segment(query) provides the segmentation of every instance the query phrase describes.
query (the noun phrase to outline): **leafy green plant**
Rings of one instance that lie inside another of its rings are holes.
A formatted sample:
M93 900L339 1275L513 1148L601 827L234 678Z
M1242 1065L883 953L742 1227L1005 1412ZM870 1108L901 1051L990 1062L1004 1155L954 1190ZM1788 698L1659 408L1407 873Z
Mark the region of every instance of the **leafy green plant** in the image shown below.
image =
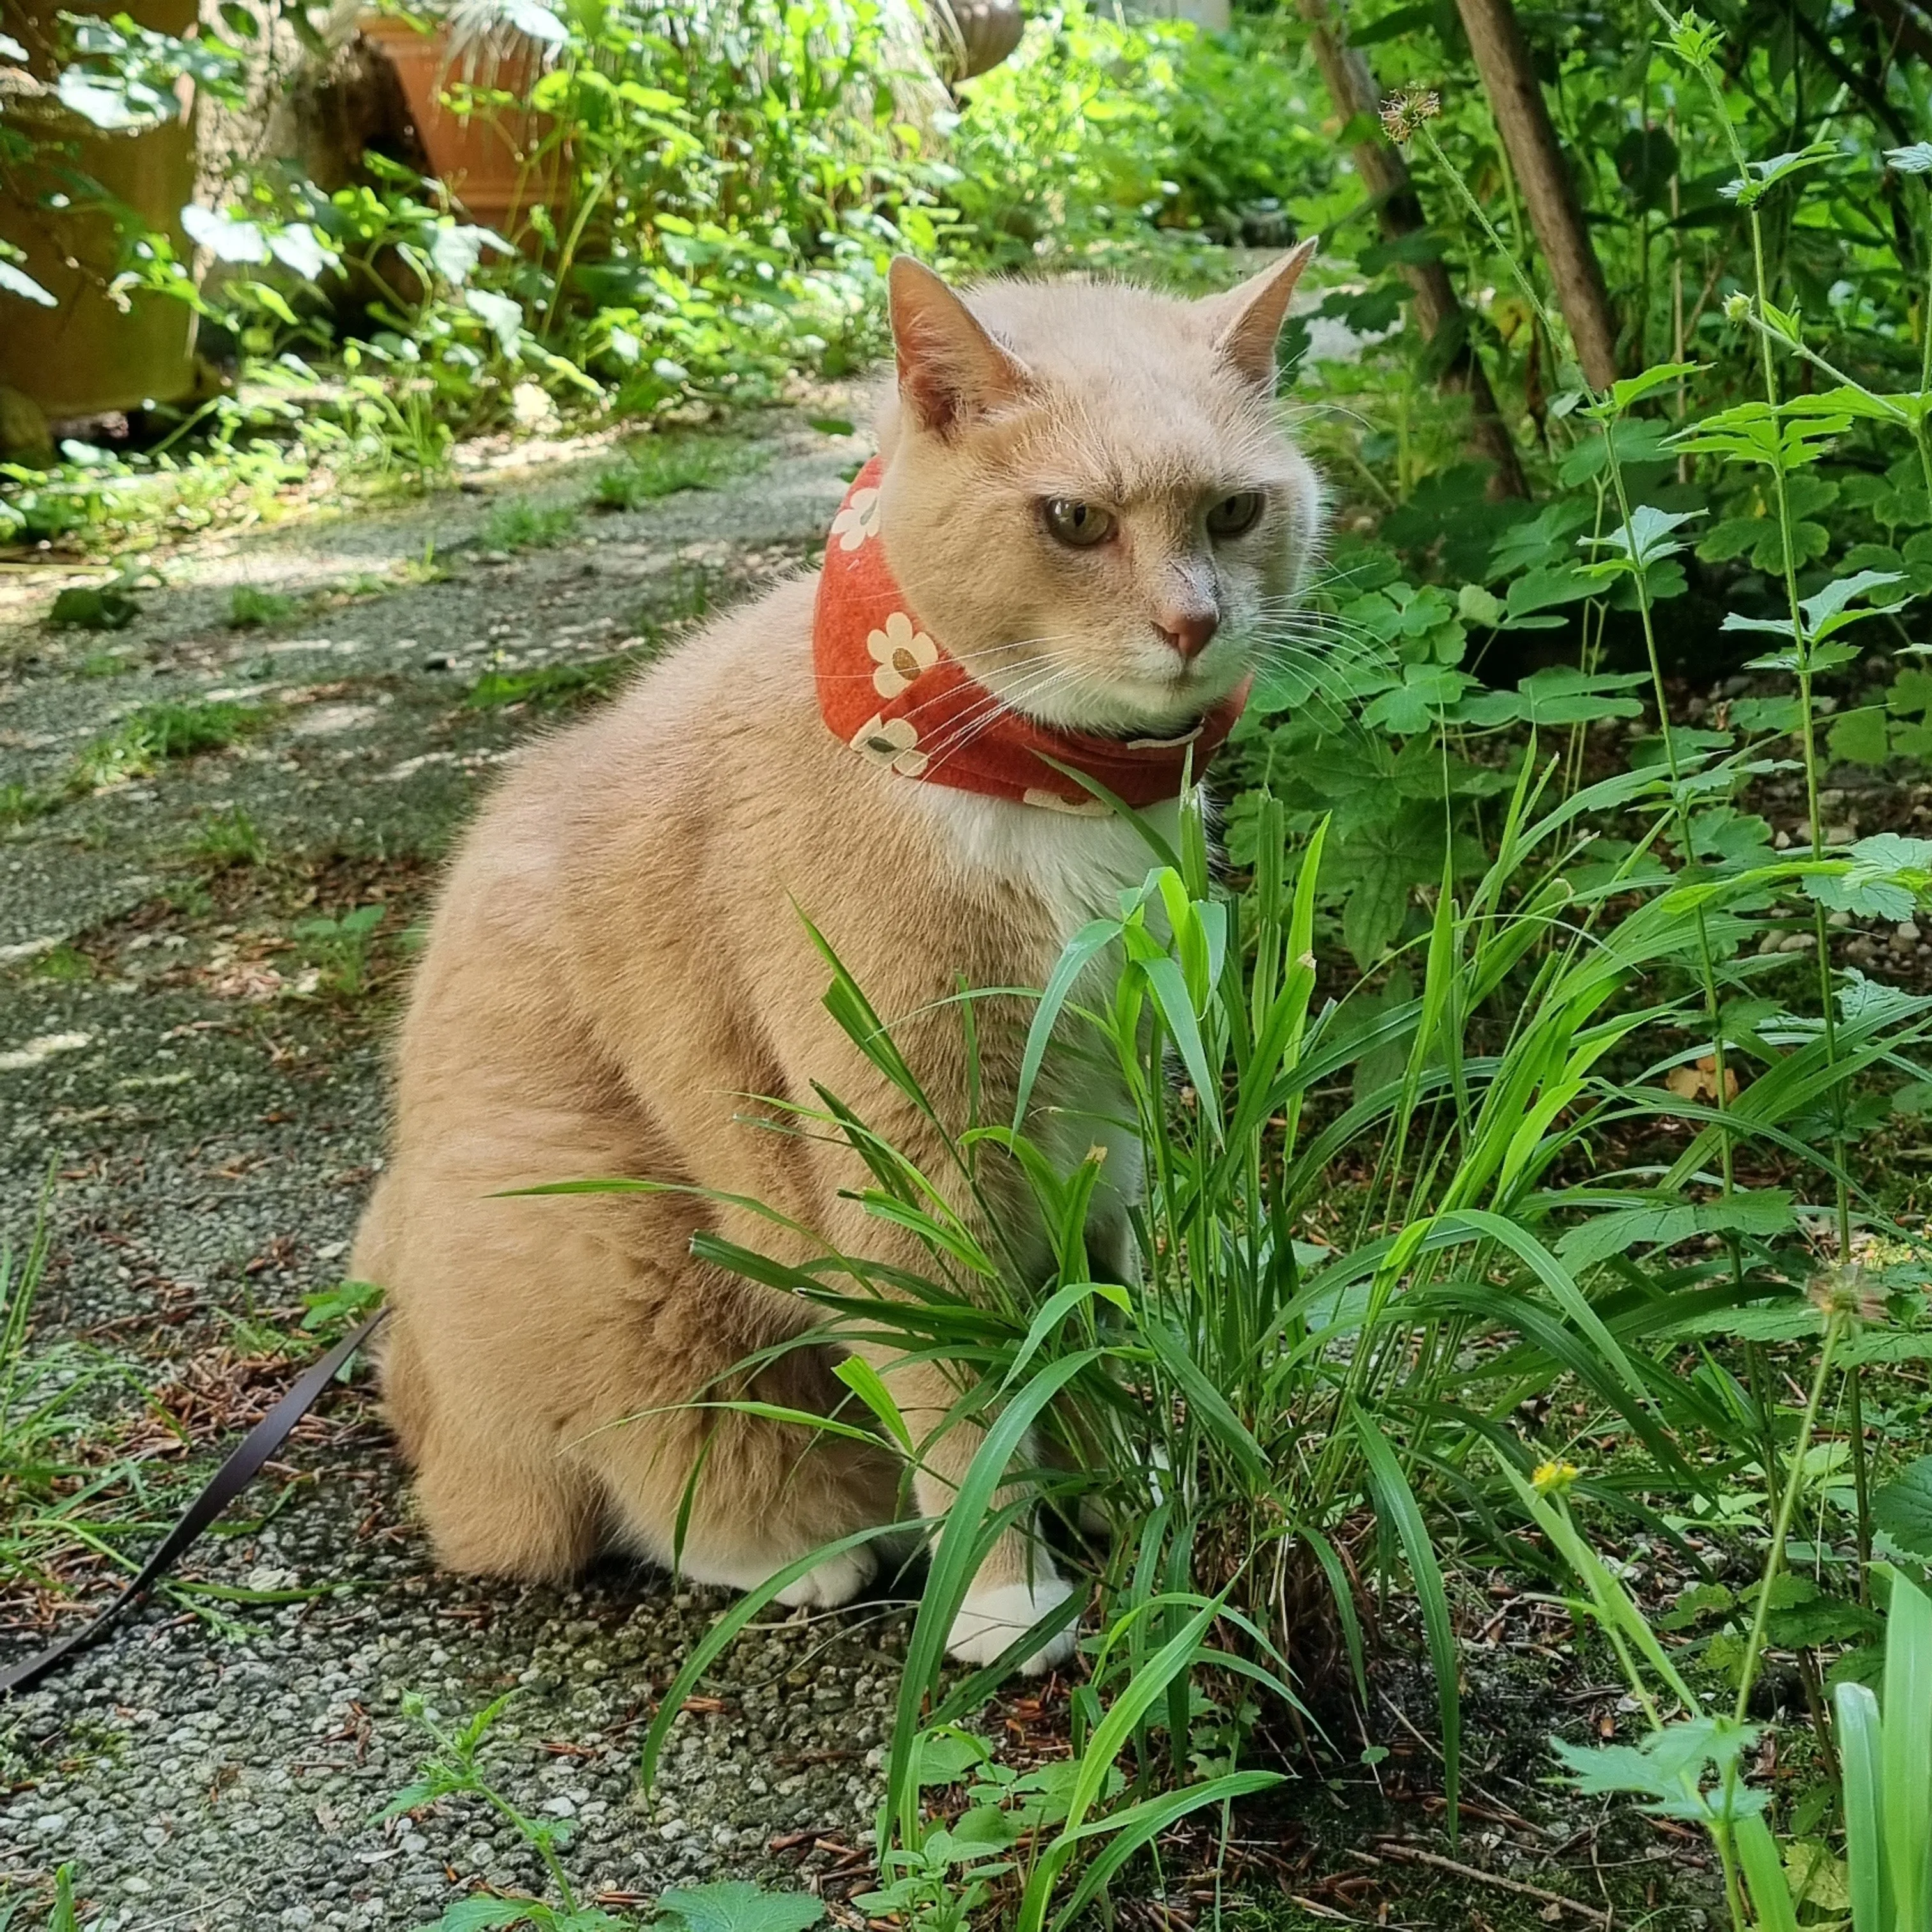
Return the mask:
M1187 1811L1260 1788L1271 1774L1230 1769L1189 1783L1191 1692L1244 1677L1277 1720L1298 1708L1289 1660L1323 1622L1362 1668L1354 1563L1400 1568L1419 1601L1435 1672L1451 1815L1459 1776L1458 1647L1425 1495L1442 1488L1491 1514L1472 1454L1504 1417L1571 1377L1645 1456L1645 1483L1695 1502L1714 1482L1680 1444L1736 1436L1733 1413L1672 1372L1676 1322L1761 1298L1797 1230L1787 1193L1702 1198L1699 1177L1728 1141L1760 1137L1832 1172L1824 1101L1879 1059L1909 1054L1932 1032L1932 1003L1901 994L1850 1000L1834 1040L1792 1020L1730 1108L1677 1106L1658 1078L1688 1056L1666 1041L1702 1009L1700 961L1714 933L1734 945L1752 930L1743 911L1782 886L1836 886L1870 867L1910 893L1932 879L1917 854L1712 871L1641 867L1677 806L1660 764L1552 798L1555 760L1522 769L1467 899L1439 885L1413 993L1356 1020L1354 994L1316 1008L1313 938L1327 831L1319 827L1292 875L1281 804L1262 806L1250 889L1232 901L1212 890L1198 814L1186 818L1183 848L1073 941L1038 1001L1010 1118L952 1124L836 959L828 1004L851 1040L946 1148L950 1172L922 1171L833 1096L801 1126L844 1136L871 1172L868 1207L925 1249L923 1270L838 1255L799 1269L701 1233L697 1251L764 1283L821 1302L833 1334L878 1360L886 1343L961 1364L961 1395L946 1426L991 1425L943 1526L909 1648L889 1776L887 1875L927 1902L956 1847L931 1849L918 1798L918 1739L986 1694L996 1668L948 1690L939 1676L946 1633L991 1540L1014 1521L1008 1466L1036 1432L1058 1444L1021 1478L1054 1508L1108 1521L1113 1537L1087 1554L1101 1610L1076 1739L1080 1770L1060 1832L1035 1849L1022 1890L1022 1927L1069 1922L1134 1851ZM1117 1072L1147 1168L1131 1211L1144 1276L1089 1246L1103 1156L1058 1167L1030 1124L1053 1107L1051 1042L1064 1020ZM1688 1142L1661 1172L1564 1181L1564 1163L1619 1118L1671 1113L1688 1120ZM1053 1274L1030 1280L986 1180L993 1162L1014 1164L1054 1248ZM1585 814L1639 808L1655 816L1630 859L1588 871ZM665 1702L672 1713L734 1631L804 1563L724 1613ZM1725 1230L1732 1247L1650 1282L1631 1250ZM1346 1240L1312 1240L1338 1163L1371 1176ZM891 1372L846 1378L887 1444L920 1453L891 1397ZM1359 1066L1353 1104L1311 1113L1311 1096ZM1139 1773L1116 1804L1098 1802L1122 1750ZM1102 960L1117 962L1098 997L1076 992ZM1172 1054L1188 1090L1173 1105L1163 1070ZM1622 1508L1628 1484L1592 1493Z
M484 1932L484 1928L527 1925L538 1932L634 1932L638 1922L580 1902L562 1858L574 1833L568 1821L532 1818L519 1810L488 1780L478 1757L490 1728L514 1694L499 1699L462 1724L449 1728L436 1718L418 1695L411 1693L403 1699L403 1714L428 1732L435 1747L416 1782L395 1796L377 1816L383 1822L452 1799L473 1798L513 1828L541 1861L555 1900L478 1892L451 1904L425 1932ZM675 1921L683 1932L804 1932L825 1916L818 1900L794 1893L767 1892L742 1882L723 1881L666 1892L657 1903L657 1916Z
M523 705L548 710L607 696L634 664L633 658L622 655L588 663L543 665L520 670L486 672L467 693L464 703L473 709L488 711Z
M213 871L244 866L257 868L268 864L272 851L268 839L244 807L232 804L206 817L184 848L188 856Z
M338 915L322 915L297 923L292 934L306 956L319 968L322 988L344 1000L358 998L368 990L376 938L386 908L376 904L356 908Z

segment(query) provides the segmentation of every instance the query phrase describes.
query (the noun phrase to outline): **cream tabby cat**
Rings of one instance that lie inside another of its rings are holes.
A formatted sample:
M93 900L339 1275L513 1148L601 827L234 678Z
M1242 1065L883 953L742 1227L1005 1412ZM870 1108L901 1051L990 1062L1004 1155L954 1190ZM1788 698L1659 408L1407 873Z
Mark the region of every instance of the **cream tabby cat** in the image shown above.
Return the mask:
M962 298L909 260L891 272L898 385L879 422L880 458L836 524L827 568L863 569L814 634L814 578L802 575L714 626L647 671L609 709L539 747L500 789L461 845L441 898L401 1036L394 1155L362 1224L352 1266L392 1300L382 1380L440 1558L454 1568L539 1579L568 1574L608 1540L664 1563L698 1444L715 1430L681 1557L688 1577L739 1588L898 1508L898 1468L848 1443L743 1415L677 1408L746 1357L808 1329L809 1308L691 1258L696 1228L776 1252L770 1222L686 1194L500 1198L504 1190L577 1176L652 1176L772 1204L840 1250L920 1268L924 1252L841 1192L866 1183L857 1160L836 1144L748 1123L760 1096L812 1106L820 1082L937 1177L946 1171L925 1122L857 1052L821 1005L827 971L800 920L807 914L843 958L937 1100L963 1114L965 1079L955 987L1042 985L1070 934L1148 868L1138 838L1031 755L1040 745L1114 782L1107 739L1172 830L1181 754L1152 740L1236 712L1264 617L1297 588L1318 532L1318 486L1276 418L1274 347L1306 248L1229 296L1189 304L1124 285L992 284ZM992 1550L951 1633L956 1655L987 1662L1069 1594L1035 1537L1015 1528ZM1108 1132L1122 1102L1075 1067L1049 1060L1034 1107L1039 1132L1071 1160ZM986 1118L1009 1111L1030 1008L1019 999L979 1003ZM802 1347L760 1377L766 1400L821 1412L842 1394L823 1349ZM874 1358L920 1440L957 1398L945 1374L881 1354ZM912 1482L921 1515L942 1513L980 1438L959 1425L931 1440ZM785 1600L835 1604L868 1580L871 1546L813 1570ZM1095 1249L1132 1264L1121 1192L1098 1207ZM1130 1195L1136 1151L1117 1147L1107 1178ZM1040 1670L1070 1652L1066 1631L1032 1658Z

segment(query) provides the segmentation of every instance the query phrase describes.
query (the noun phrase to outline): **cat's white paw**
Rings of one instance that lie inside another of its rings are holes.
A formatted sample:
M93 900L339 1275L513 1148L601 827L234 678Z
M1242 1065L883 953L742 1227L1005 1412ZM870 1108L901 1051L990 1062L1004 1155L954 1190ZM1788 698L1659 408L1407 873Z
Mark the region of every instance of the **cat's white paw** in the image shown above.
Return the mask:
M968 1594L958 1613L948 1638L948 1650L956 1659L974 1665L988 1665L1051 1609L1071 1602L1072 1587L1058 1576L1042 1575L1032 1582L1008 1584ZM1074 1652L1076 1636L1070 1608L1066 1628L1050 1636L1019 1666L1026 1675L1037 1676L1066 1661Z
M833 1607L848 1603L872 1580L877 1571L877 1560L870 1548L862 1546L826 1560L778 1592L776 1601L788 1608Z

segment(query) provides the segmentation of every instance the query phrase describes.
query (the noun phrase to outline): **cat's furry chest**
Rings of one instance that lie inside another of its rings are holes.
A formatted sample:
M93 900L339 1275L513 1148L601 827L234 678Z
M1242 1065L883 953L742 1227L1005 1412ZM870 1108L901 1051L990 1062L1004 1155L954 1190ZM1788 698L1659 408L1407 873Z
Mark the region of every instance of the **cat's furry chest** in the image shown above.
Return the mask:
M1057 812L932 784L911 788L944 856L958 868L963 890L970 895L1016 890L1032 892L1046 908L1059 946L1096 917L1118 916L1120 891L1138 886L1158 860L1148 844L1131 826L1112 816L1105 819ZM1178 800L1155 806L1143 814L1171 847L1178 840Z
M972 898L1027 895L1045 909L1050 939L1041 958L1016 964L1016 982L1042 982L1066 944L1094 919L1118 916L1122 891L1138 886L1158 861L1146 839L1123 820L1066 814L927 784L910 787L941 854L957 871L962 892ZM1139 1195L1142 1171L1142 1144L1120 1078L1107 1068L1104 1049L1076 1055L1064 1068L1059 1105L1051 1118L1034 1118L1029 1130L1069 1167L1096 1146L1105 1150L1105 1169L1088 1233L1096 1263L1102 1272L1126 1281L1137 1272L1125 1209ZM1143 814L1171 847L1178 843L1179 806L1174 800L1153 807ZM1089 968L1082 994L1102 1000L1114 957L1110 949ZM1069 1016L1060 1021L1061 1034L1081 1023Z

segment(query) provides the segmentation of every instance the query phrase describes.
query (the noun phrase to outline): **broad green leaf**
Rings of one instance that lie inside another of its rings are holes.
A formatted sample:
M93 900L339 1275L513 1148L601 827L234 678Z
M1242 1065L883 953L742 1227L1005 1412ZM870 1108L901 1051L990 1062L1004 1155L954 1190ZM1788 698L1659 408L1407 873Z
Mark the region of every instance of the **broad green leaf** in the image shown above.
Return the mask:
M1640 1243L1664 1249L1694 1237L1726 1232L1768 1236L1790 1231L1796 1224L1790 1194L1781 1190L1741 1192L1706 1204L1630 1207L1604 1213L1562 1234L1554 1252L1571 1271L1577 1274Z
M1698 559L1706 562L1726 562L1752 551L1767 534L1774 533L1776 526L1762 516L1732 518L1720 521L1706 533L1695 548Z
M1847 1879L1854 1932L1886 1932L1882 1922L1883 1896L1881 1735L1879 1706L1872 1690L1862 1683L1840 1682L1834 1688L1833 1700L1841 1767Z
M448 1906L428 1932L485 1932L485 1928L504 1928L532 1922L533 1912L541 1912L547 1918L551 1916L548 1909L532 1901L487 1896L476 1896L458 1900Z
M1581 566L1574 563L1534 568L1510 583L1504 604L1508 616L1514 618L1602 594L1603 585Z
M798 1892L769 1891L742 1880L717 1880L695 1888L674 1889L665 1893L658 1901L658 1912L680 1920L687 1932L802 1932L825 1917L825 1907L820 1900Z
M1704 514L1700 510L1669 513L1648 505L1639 505L1633 509L1628 524L1599 536L1582 536L1577 540L1582 548L1607 550L1633 565L1646 566L1681 550L1684 546L1673 540L1673 532Z
M1636 376L1618 380L1612 386L1608 396L1609 409L1621 416L1635 404L1661 389L1699 374L1705 365L1693 361L1653 365Z
M1902 1548L1922 1557L1932 1558L1932 1455L1912 1462L1898 1477L1876 1490L1870 1498L1874 1522Z
M1827 737L1829 754L1833 760L1875 766L1883 765L1891 754L1887 717L1883 707L1866 706L1834 718Z

